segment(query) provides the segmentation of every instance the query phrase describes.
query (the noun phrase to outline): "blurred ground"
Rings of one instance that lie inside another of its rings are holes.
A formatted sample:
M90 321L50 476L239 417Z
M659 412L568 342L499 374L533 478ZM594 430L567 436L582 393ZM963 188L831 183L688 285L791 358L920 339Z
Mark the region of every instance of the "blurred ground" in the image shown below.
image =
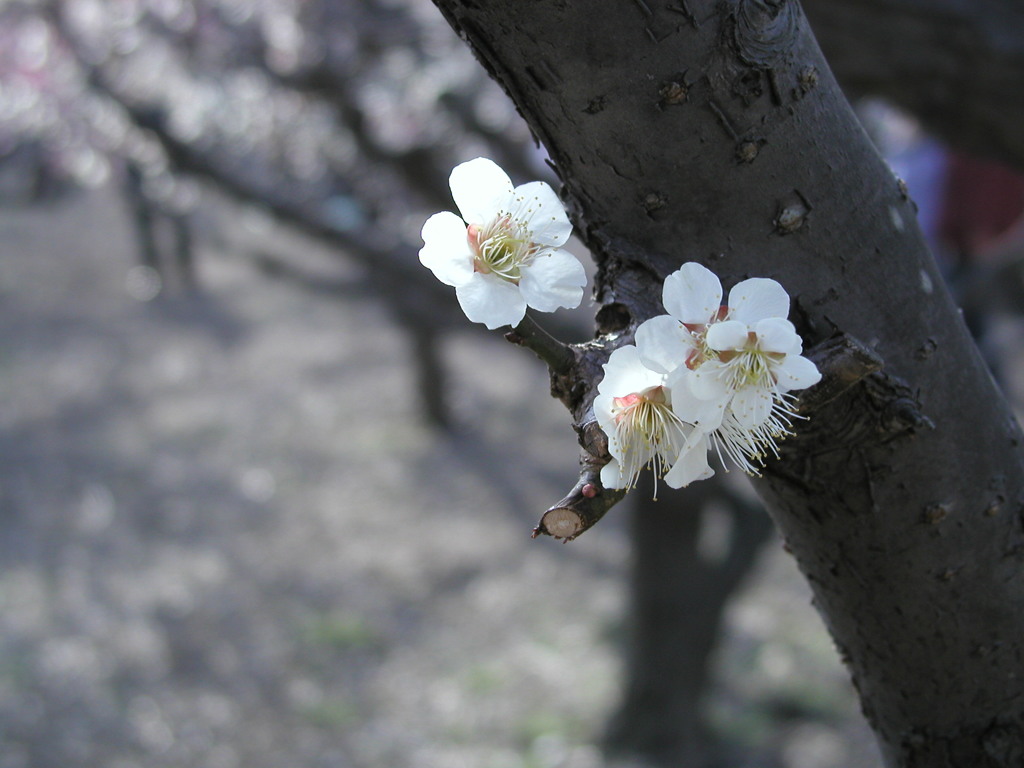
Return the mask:
M547 396L547 376L531 355L469 331L447 344L461 437L443 440L422 426L409 392L413 381L404 340L377 303L359 291L357 274L237 211L228 242L206 241L200 264L203 294L147 300L147 275L134 269L133 245L120 201L107 191L73 196L49 208L0 209L0 768L350 768L601 768L596 742L616 695L628 545L617 514L569 546L528 538L537 516L573 482L576 451L566 412ZM772 544L750 585L729 612L728 638L722 644L713 714L721 733L742 752L776 752L787 768L864 768L875 765L875 749L839 664L792 563ZM312 268L353 282L348 299L314 295L258 273L244 251L247 242L293 249Z

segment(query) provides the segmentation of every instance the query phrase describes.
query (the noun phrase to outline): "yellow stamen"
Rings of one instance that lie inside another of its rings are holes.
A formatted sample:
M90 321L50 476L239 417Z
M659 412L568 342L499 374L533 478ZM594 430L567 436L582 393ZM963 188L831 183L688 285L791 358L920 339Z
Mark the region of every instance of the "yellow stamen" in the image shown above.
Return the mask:
M529 264L539 249L537 245L531 242L529 233L521 222L507 215L496 219L485 227L471 225L468 230L468 240L474 255L474 270L484 274L494 274L503 280L516 284L521 280L521 269Z
M612 412L615 424L615 433L610 437L618 450L622 474L627 478L625 486L627 490L635 487L641 470L650 464L657 478L663 477L677 457L675 453L684 438L683 423L670 407L665 387L657 386L640 392L613 398Z

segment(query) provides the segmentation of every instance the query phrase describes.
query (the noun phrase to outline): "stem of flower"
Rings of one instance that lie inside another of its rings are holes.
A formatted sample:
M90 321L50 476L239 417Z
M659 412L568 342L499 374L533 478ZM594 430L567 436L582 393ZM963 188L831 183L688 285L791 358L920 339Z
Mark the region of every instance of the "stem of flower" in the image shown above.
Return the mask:
M576 356L571 347L556 339L549 334L534 321L528 313L519 324L511 331L505 334L505 338L510 342L530 349L543 361L547 364L553 373L557 375L565 375L571 370L576 361Z

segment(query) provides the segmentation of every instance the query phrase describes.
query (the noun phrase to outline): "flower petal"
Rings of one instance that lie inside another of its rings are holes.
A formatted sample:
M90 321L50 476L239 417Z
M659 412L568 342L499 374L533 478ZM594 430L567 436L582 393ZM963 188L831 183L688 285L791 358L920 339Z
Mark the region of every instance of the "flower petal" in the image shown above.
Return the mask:
M571 235L572 226L568 219L564 206L552 188L544 182L538 181L525 184L515 188L513 196L515 209L508 212L516 219L523 222L531 234L530 238L532 242L556 248L565 244Z
M600 476L601 482L604 488L609 489L614 489L623 488L626 484L627 478L623 477L621 470L621 465L617 459L613 458L601 469Z
M789 295L777 281L767 278L752 278L740 282L730 290L728 306L730 310L729 317L751 325L760 320L770 317L788 318L790 303Z
M515 326L524 318L526 307L526 303L516 285L492 275L474 273L472 279L460 286L456 286L457 298L465 314L471 321L485 324L488 329L493 330L506 325Z
M583 296L583 289L587 282L587 277L583 266L576 257L564 250L554 250L539 255L528 265L521 269L520 289L528 305L542 312L552 312L561 307L572 308L579 306Z
M773 368L773 372L776 376L780 391L784 392L792 390L804 389L818 383L821 379L821 374L814 363L805 357L794 355L788 355L781 363Z
M749 386L738 390L734 395L730 404L730 408L740 426L744 429L753 429L763 424L771 414L773 399L771 392L763 387Z
M745 323L735 320L728 320L712 324L709 328L704 339L710 348L717 351L736 350L742 350L747 346L749 329Z
M507 207L508 200L512 195L514 188L509 176L493 161L481 157L461 164L455 167L450 176L449 183L455 203L467 223L481 225L489 223L494 217L499 208Z
M452 212L441 212L433 215L425 222L421 234L425 245L419 252L419 258L422 264L430 269L441 282L451 286L463 285L471 279L473 274L473 256L467 240L467 229L463 221Z
M790 321L777 317L759 320L753 328L758 340L758 348L765 352L788 354L799 354L802 348L802 342L793 325Z
M610 391L596 394L593 405L595 418L599 426L609 435L614 431L614 416L612 409L614 399L617 395Z
M641 361L650 368L661 373L668 373L685 364L689 356L698 349L691 333L677 320L669 315L659 315L642 323L636 330L635 339Z
M721 391L718 397L706 399L697 397L692 388L691 380L696 373L684 367L680 367L666 377L666 386L670 394L672 411L683 421L694 426L701 431L710 432L718 428L722 422L729 397L728 393Z
M727 383L727 364L712 360L705 363L692 372L688 380L691 392L699 399L708 400L727 399L731 396L732 392Z
M703 432L695 431L671 469L664 476L665 482L672 488L682 488L695 481L706 479L714 475L714 471L708 463L708 437Z
M679 322L694 324L707 324L718 312L722 298L722 288L718 277L708 269L695 262L688 262L665 279L663 289L663 303L667 312Z
M603 367L604 374L602 379L598 384L598 392L613 397L622 397L634 393L639 393L651 387L663 385L664 376L644 366L640 359L635 345L625 345L613 351ZM595 411L598 405L595 399Z

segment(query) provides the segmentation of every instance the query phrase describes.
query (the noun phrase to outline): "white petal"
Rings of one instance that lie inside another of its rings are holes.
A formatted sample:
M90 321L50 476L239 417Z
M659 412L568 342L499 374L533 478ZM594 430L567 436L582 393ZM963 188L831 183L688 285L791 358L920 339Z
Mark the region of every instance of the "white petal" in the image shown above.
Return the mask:
M485 324L487 328L493 330L503 326L516 326L525 316L526 304L517 286L492 275L475 273L470 281L456 288L457 298L465 314L471 321Z
M753 429L763 424L770 415L773 401L771 392L763 387L749 386L737 391L731 400L730 407L740 426L745 429Z
M718 397L706 399L698 398L692 390L691 380L696 374L683 366L667 376L666 385L670 396L672 409L679 418L705 432L711 432L719 427L724 416L730 393L721 391Z
M659 386L664 383L664 376L644 366L639 357L637 349L634 345L625 345L613 351L608 360L603 366L604 375L598 386L598 392L616 397L622 397L634 393L639 393L651 387Z
M749 329L747 325L742 322L734 320L729 320L712 324L708 329L705 340L709 347L717 351L736 350L744 349L747 345Z
M463 221L452 212L441 212L433 215L425 222L421 234L425 245L419 252L419 257L422 264L430 269L441 282L451 286L459 286L469 281L473 274L473 256L467 240L467 229Z
M626 478L622 477L621 466L617 460L613 458L601 469L600 476L602 486L608 489L616 489L624 487L626 483Z
M682 452L670 471L665 475L664 480L671 488L682 488L693 482L711 477L714 473L708 462L708 440L706 435L700 432L694 432L691 436L688 446Z
M751 325L764 318L773 317L788 318L790 304L789 295L777 281L766 278L752 278L739 283L730 290L728 306L730 310L729 317Z
M727 385L726 379L727 365L718 361L708 361L695 370L688 379L691 391L697 398L707 400L714 400L731 397L732 393Z
M450 176L449 183L455 203L467 223L482 225L490 222L499 208L506 206L513 193L513 185L507 174L494 162L486 158L478 158L455 166Z
M782 392L807 388L814 385L821 379L821 375L814 363L807 358L795 355L788 355L781 363L773 368L773 372L776 376L779 388Z
M608 392L600 393L595 397L593 406L595 418L598 424L606 433L611 440L611 435L614 431L614 415L612 411L613 402L616 395L609 391Z
M721 304L722 296L721 284L717 276L709 270L696 262L688 262L665 279L663 290L663 304L668 313L682 323L699 324L707 324L717 313Z
M761 351L787 354L799 354L802 348L802 343L792 323L782 318L775 317L765 319L757 322L753 329L758 339L758 347Z
M679 321L669 315L659 315L644 322L636 329L635 338L641 361L651 369L664 373L668 373L686 362L687 358L697 349L693 336Z
M571 235L572 229L563 205L554 190L544 182L537 181L528 183L515 188L513 196L515 209L508 212L524 223L531 234L531 241L539 244L557 248L565 244Z
M527 266L522 268L521 273L520 289L528 305L542 312L552 312L561 307L572 308L579 306L587 280L583 266L576 257L564 250L554 250L538 256Z

